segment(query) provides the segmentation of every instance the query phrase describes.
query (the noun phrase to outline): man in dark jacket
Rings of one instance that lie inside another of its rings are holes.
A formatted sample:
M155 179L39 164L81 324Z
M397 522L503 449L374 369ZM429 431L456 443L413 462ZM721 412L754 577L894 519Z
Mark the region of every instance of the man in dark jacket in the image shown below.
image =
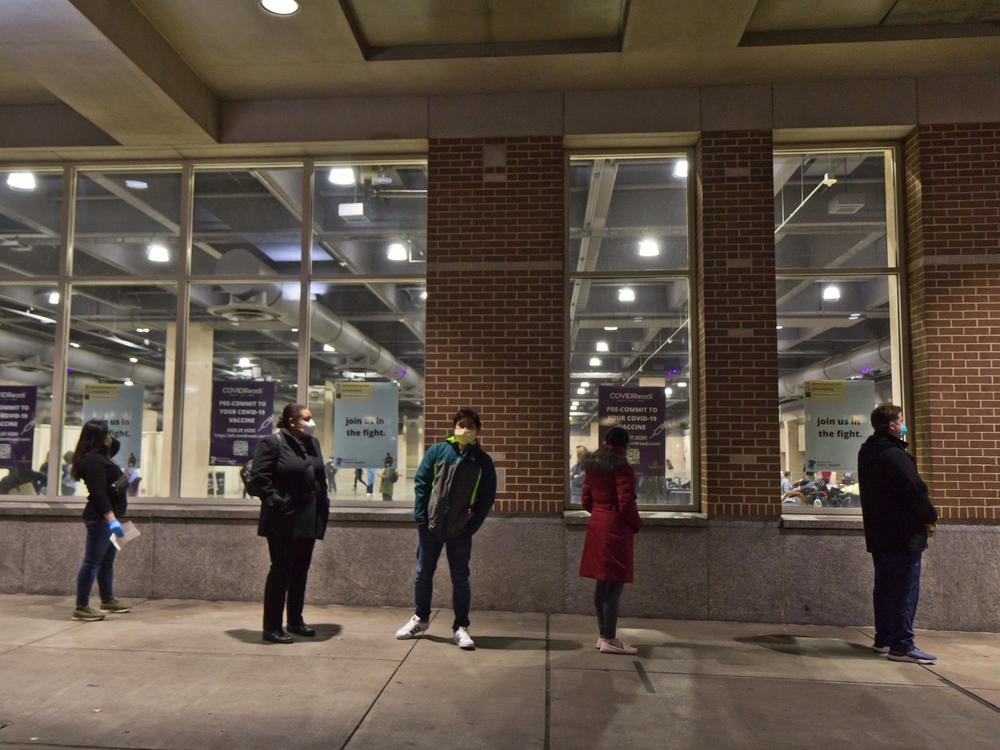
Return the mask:
M474 649L475 645L468 632L471 597L469 565L471 554L471 538L485 520L495 500L497 481L493 461L475 439L482 425L479 415L471 409L460 409L453 418L454 434L444 441L434 444L426 453L414 477L415 513L419 534L415 583L415 613L405 625L396 632L397 639L413 638L429 627L434 574L442 549L446 550L452 580L454 619L452 626L454 642L464 649Z
M901 406L882 404L873 410L870 419L875 432L863 445L858 454L858 474L867 550L873 555L874 581L875 652L888 655L889 660L927 664L934 663L937 657L919 650L914 643L913 622L918 601L922 551L927 547L928 528L937 522L937 512L929 500L928 489L917 472L915 460L906 450L908 444L902 439L906 432Z

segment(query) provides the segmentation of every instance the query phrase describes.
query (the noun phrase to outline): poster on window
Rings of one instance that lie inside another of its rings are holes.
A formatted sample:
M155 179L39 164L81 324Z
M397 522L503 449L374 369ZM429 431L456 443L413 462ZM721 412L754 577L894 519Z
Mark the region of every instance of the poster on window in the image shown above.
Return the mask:
M385 382L337 382L335 386L334 429L334 449L336 466L344 468L382 468L388 455L396 465L398 426L398 384Z
M246 380L227 381L213 381L209 464L213 466L243 465L252 455L259 440L274 433L274 382Z
M34 421L36 406L36 386L0 386L0 468L12 469L18 466L25 469L31 469L33 458Z
M84 386L82 413L84 422L94 419L107 421L110 436L118 439L121 445L113 460L124 468L141 468L142 415L144 392L144 387L138 384L130 386L118 384L92 384Z
M599 386L598 396L600 435L601 441L611 426L621 426L630 434L627 455L628 460L636 475L665 476L665 393L663 387L632 386L611 386Z
M804 388L806 452L806 472L853 471L857 469L857 455L862 444L871 433L870 416L875 401L874 382L870 380L845 381L837 380L805 381Z

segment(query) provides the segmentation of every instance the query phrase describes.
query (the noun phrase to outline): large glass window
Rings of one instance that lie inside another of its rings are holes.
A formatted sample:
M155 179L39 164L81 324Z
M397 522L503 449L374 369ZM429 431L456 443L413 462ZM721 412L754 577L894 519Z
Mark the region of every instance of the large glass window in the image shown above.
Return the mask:
M629 460L637 474L639 507L689 509L696 503L692 489L690 313L688 161L684 155L573 157L570 167L570 245L571 249L569 455L571 507L579 504L583 478L576 469L579 452L597 450L610 426L617 424L628 429L631 438Z
M896 224L895 153L891 148L780 152L774 156L776 279L782 477L775 477L776 494L782 498L783 511L807 511L858 507L856 455L861 444L871 432L869 414L874 406L887 401L903 405L900 338L900 291Z
M60 243L63 177L62 171L19 170L9 171L0 170L0 279L15 279L57 274L59 269L58 255Z

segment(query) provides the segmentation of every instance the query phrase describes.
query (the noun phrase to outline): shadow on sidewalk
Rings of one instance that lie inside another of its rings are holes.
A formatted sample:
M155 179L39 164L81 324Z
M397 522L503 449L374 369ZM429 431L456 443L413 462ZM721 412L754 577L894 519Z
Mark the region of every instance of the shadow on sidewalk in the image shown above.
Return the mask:
M296 641L307 642L320 642L327 641L335 637L341 633L342 627L336 624L310 624L316 631L315 637L302 637L293 635ZM262 629L233 629L225 631L225 633L236 640L248 643L263 643L262 634Z

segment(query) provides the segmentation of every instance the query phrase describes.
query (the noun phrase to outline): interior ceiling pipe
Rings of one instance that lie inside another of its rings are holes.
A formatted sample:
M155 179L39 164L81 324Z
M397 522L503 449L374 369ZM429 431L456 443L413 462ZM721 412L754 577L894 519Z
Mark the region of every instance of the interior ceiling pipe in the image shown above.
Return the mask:
M802 397L804 382L808 380L846 380L858 375L865 369L885 369L891 367L891 342L889 338L884 338L841 355L836 356L778 379L779 399L794 399Z
M134 382L149 386L162 388L164 383L164 374L162 370L143 365L129 363L126 358L118 359L80 349L69 349L67 363L69 369L94 375L103 380L122 380L130 377ZM52 349L39 352L39 340L32 337L0 330L0 349L7 358L32 359L47 371L47 382L51 383L51 371L53 364Z
M310 335L313 340L336 347L337 353L349 358L352 368L371 370L386 378L397 381L402 388L423 391L423 377L338 315L314 302L311 306ZM298 327L299 313L299 300L283 298L279 284L262 280L256 283L220 283L223 290L237 298L231 305L209 308L210 314L229 319L259 320L264 319L279 320L290 327ZM261 264L253 254L244 249L238 248L225 252L216 265L219 275L250 275L271 276L270 271Z

